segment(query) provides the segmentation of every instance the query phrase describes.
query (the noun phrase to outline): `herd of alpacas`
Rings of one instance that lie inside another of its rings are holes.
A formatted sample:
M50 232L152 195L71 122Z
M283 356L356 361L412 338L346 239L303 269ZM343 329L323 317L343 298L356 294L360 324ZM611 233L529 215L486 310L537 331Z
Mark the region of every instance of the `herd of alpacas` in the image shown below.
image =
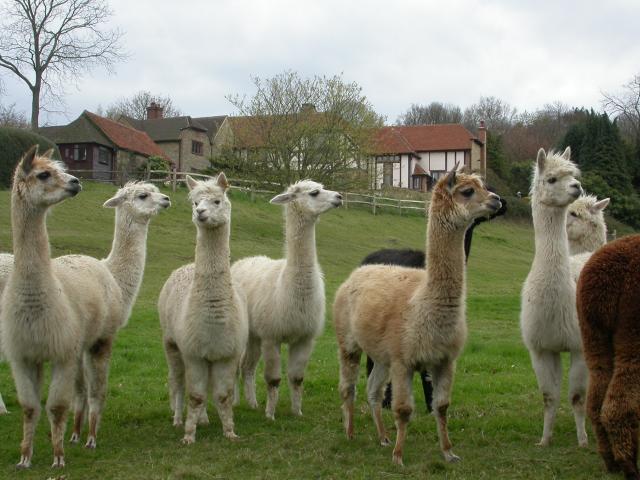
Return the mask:
M316 251L315 228L321 214L342 205L342 196L310 180L300 180L270 202L284 206L286 247L283 260L257 256L230 263L230 206L227 177L221 172L214 180L198 181L186 176L196 233L195 261L176 269L165 282L157 303L169 376L169 394L174 426L184 426L183 444L195 443L197 425L208 424L207 395L211 395L226 438L235 439L233 408L239 401L241 382L248 405L257 409L255 374L262 356L267 395L265 416L274 421L281 375L280 355L282 343L289 345L288 374L292 415L301 416L304 373L317 338L325 330L325 286ZM147 233L152 217L170 206L170 199L151 184L131 181L103 204L116 211L112 249L105 260L77 254L51 258L45 217L53 206L82 192L80 182L51 158L52 150L40 155L36 145L24 154L15 171L11 195L13 254L0 254L0 351L10 364L24 421L18 468L31 467L35 429L41 413L40 397L45 363L51 364L51 380L45 408L50 425L54 467L64 467L64 438L68 414L73 413L72 443L79 443L85 421L89 424L85 447L94 449L106 398L109 365L116 333L127 324L143 278ZM585 419L589 415L606 468L640 480L637 464L640 403L640 316L637 299L640 294L640 235L628 236L607 244L603 211L610 202L583 193L569 147L561 154L540 149L534 166L530 196L535 236L535 255L522 291L520 326L543 398L542 447L550 444L562 385L561 352L570 352L569 397L575 419L578 445L587 446ZM433 408L441 452L447 462L457 462L446 423L456 365L467 338L465 265L470 243L470 227L482 219L505 213L500 197L487 188L480 177L454 168L435 184L428 207L425 253L391 252L362 263L336 291L333 313L340 369L339 390L346 436L353 438L355 399L361 356L364 352L373 364L367 383L367 399L381 445L391 444L381 414L385 388L390 379L396 432L392 461L401 466L408 425L414 409L412 379L415 371L429 372L433 386ZM0 395L0 413L7 412Z

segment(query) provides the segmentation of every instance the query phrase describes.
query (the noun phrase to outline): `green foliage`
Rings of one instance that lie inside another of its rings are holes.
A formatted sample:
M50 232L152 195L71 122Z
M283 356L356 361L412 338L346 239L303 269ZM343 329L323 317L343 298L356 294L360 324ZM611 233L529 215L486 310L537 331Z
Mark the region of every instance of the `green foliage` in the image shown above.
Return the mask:
M503 135L487 131L487 159L493 171L502 179L509 180L510 174L508 166L508 162L504 150Z
M54 143L42 136L28 130L10 127L0 127L0 188L9 188L11 184L13 172L16 165L26 151L35 144L39 144L39 151L42 153L50 149L54 149L54 153L52 158L60 160L61 158L58 148Z
M170 162L166 159L162 157L153 155L146 159L138 168L137 175L142 178L146 176L147 172L154 170L166 171L170 171Z

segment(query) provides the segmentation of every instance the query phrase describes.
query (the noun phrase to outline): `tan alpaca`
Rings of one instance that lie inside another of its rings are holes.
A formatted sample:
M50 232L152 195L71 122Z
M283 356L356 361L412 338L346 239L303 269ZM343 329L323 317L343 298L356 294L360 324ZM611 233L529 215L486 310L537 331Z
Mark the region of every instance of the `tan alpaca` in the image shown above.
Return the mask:
M151 218L170 205L169 197L161 193L157 187L149 183L129 182L102 206L115 209L115 228L112 248L108 257L101 262L109 271L120 288L125 312L120 328L126 325L137 296L143 277L146 255L146 242L148 229ZM87 378L91 373L86 362L90 360L90 354L85 353L76 377L74 408L74 426L71 438L72 443L79 442L86 409L90 401L86 384ZM88 447L95 447L95 435L89 439Z
M20 468L30 467L33 450L33 435L40 413L40 393L43 377L43 363L51 362L51 381L46 407L50 423L54 456L53 467L64 467L63 437L79 356L83 352L88 352L90 357L89 403L90 439L95 436L104 400L108 362L111 340L123 316L123 311L120 290L107 269L96 259L76 255L66 256L51 261L45 218L50 207L78 193L81 188L77 179L65 173L59 164L50 160L50 153L37 157L37 147L33 147L22 159L15 172L11 198L14 251L14 266L2 296L0 318L2 333L3 350L11 364L19 401L23 409L24 421Z
M229 244L231 205L226 195L228 184L225 176L222 172L215 181L199 182L187 176L187 181L193 206L192 219L197 228L195 262L175 270L164 285L158 301L158 308L163 334L163 341L169 369L170 406L174 409L174 425L181 425L185 387L188 395L187 415L183 443L188 444L195 442L197 422L207 421L205 412L208 384L212 383L213 396L222 424L224 435L228 438L235 438L232 407L236 378L248 335L248 324L245 300L231 283Z
M361 355L363 351L373 359L375 366L368 380L367 395L381 444L386 445L389 441L382 422L381 403L384 388L390 375L393 387L393 408L397 429L396 443L393 454L393 462L401 465L408 423L413 410L412 381L414 370L426 368L432 375L434 386L434 406L441 451L448 462L460 460L452 451L447 428L447 416L456 360L464 345L467 333L465 314L465 284L464 233L475 218L494 212L500 208L499 196L487 191L480 178L474 175L457 174L455 169L435 185L429 207L427 227L427 268L423 270L395 266L371 265L358 268L337 291L334 306L334 321L339 348L340 370L340 392L347 436L353 437L354 397Z

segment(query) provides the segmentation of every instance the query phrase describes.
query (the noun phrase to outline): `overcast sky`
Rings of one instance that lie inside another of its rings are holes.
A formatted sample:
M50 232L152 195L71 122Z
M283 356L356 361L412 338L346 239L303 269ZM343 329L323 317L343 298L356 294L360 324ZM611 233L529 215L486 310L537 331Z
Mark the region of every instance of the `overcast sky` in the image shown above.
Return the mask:
M522 111L535 109L553 101L600 109L601 91L615 91L640 71L640 0L575 1L371 0L109 0L114 13L112 23L126 32L124 44L130 58L116 65L113 75L98 68L78 81L77 87L68 87L66 114L43 114L40 124L60 124L77 117L83 109L94 110L143 89L172 97L175 105L185 114L196 116L231 114L235 111L225 98L226 94L252 94L250 76L270 77L287 70L295 70L303 76L342 74L345 81L358 83L376 110L391 123L413 103L446 102L465 108L484 96L497 96ZM3 104L16 103L19 110L28 112L30 103L29 90L2 71L5 93L0 99Z

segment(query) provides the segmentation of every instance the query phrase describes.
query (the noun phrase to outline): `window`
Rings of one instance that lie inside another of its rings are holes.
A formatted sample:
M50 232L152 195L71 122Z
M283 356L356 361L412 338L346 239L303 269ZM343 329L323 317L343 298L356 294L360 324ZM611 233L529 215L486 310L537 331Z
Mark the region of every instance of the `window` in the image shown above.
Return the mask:
M203 143L198 141L193 140L192 143L192 153L196 155L203 155Z
M87 157L87 150L85 146L83 145L73 145L71 155L71 159L75 161L85 161Z
M99 163L108 166L110 162L110 154L109 150L103 147L99 147L98 162Z
M418 176L413 176L413 189L416 190L420 190L422 189L421 184L422 186L422 178Z
M382 185L385 186L392 186L393 182L393 163L384 163L383 166L383 180Z

